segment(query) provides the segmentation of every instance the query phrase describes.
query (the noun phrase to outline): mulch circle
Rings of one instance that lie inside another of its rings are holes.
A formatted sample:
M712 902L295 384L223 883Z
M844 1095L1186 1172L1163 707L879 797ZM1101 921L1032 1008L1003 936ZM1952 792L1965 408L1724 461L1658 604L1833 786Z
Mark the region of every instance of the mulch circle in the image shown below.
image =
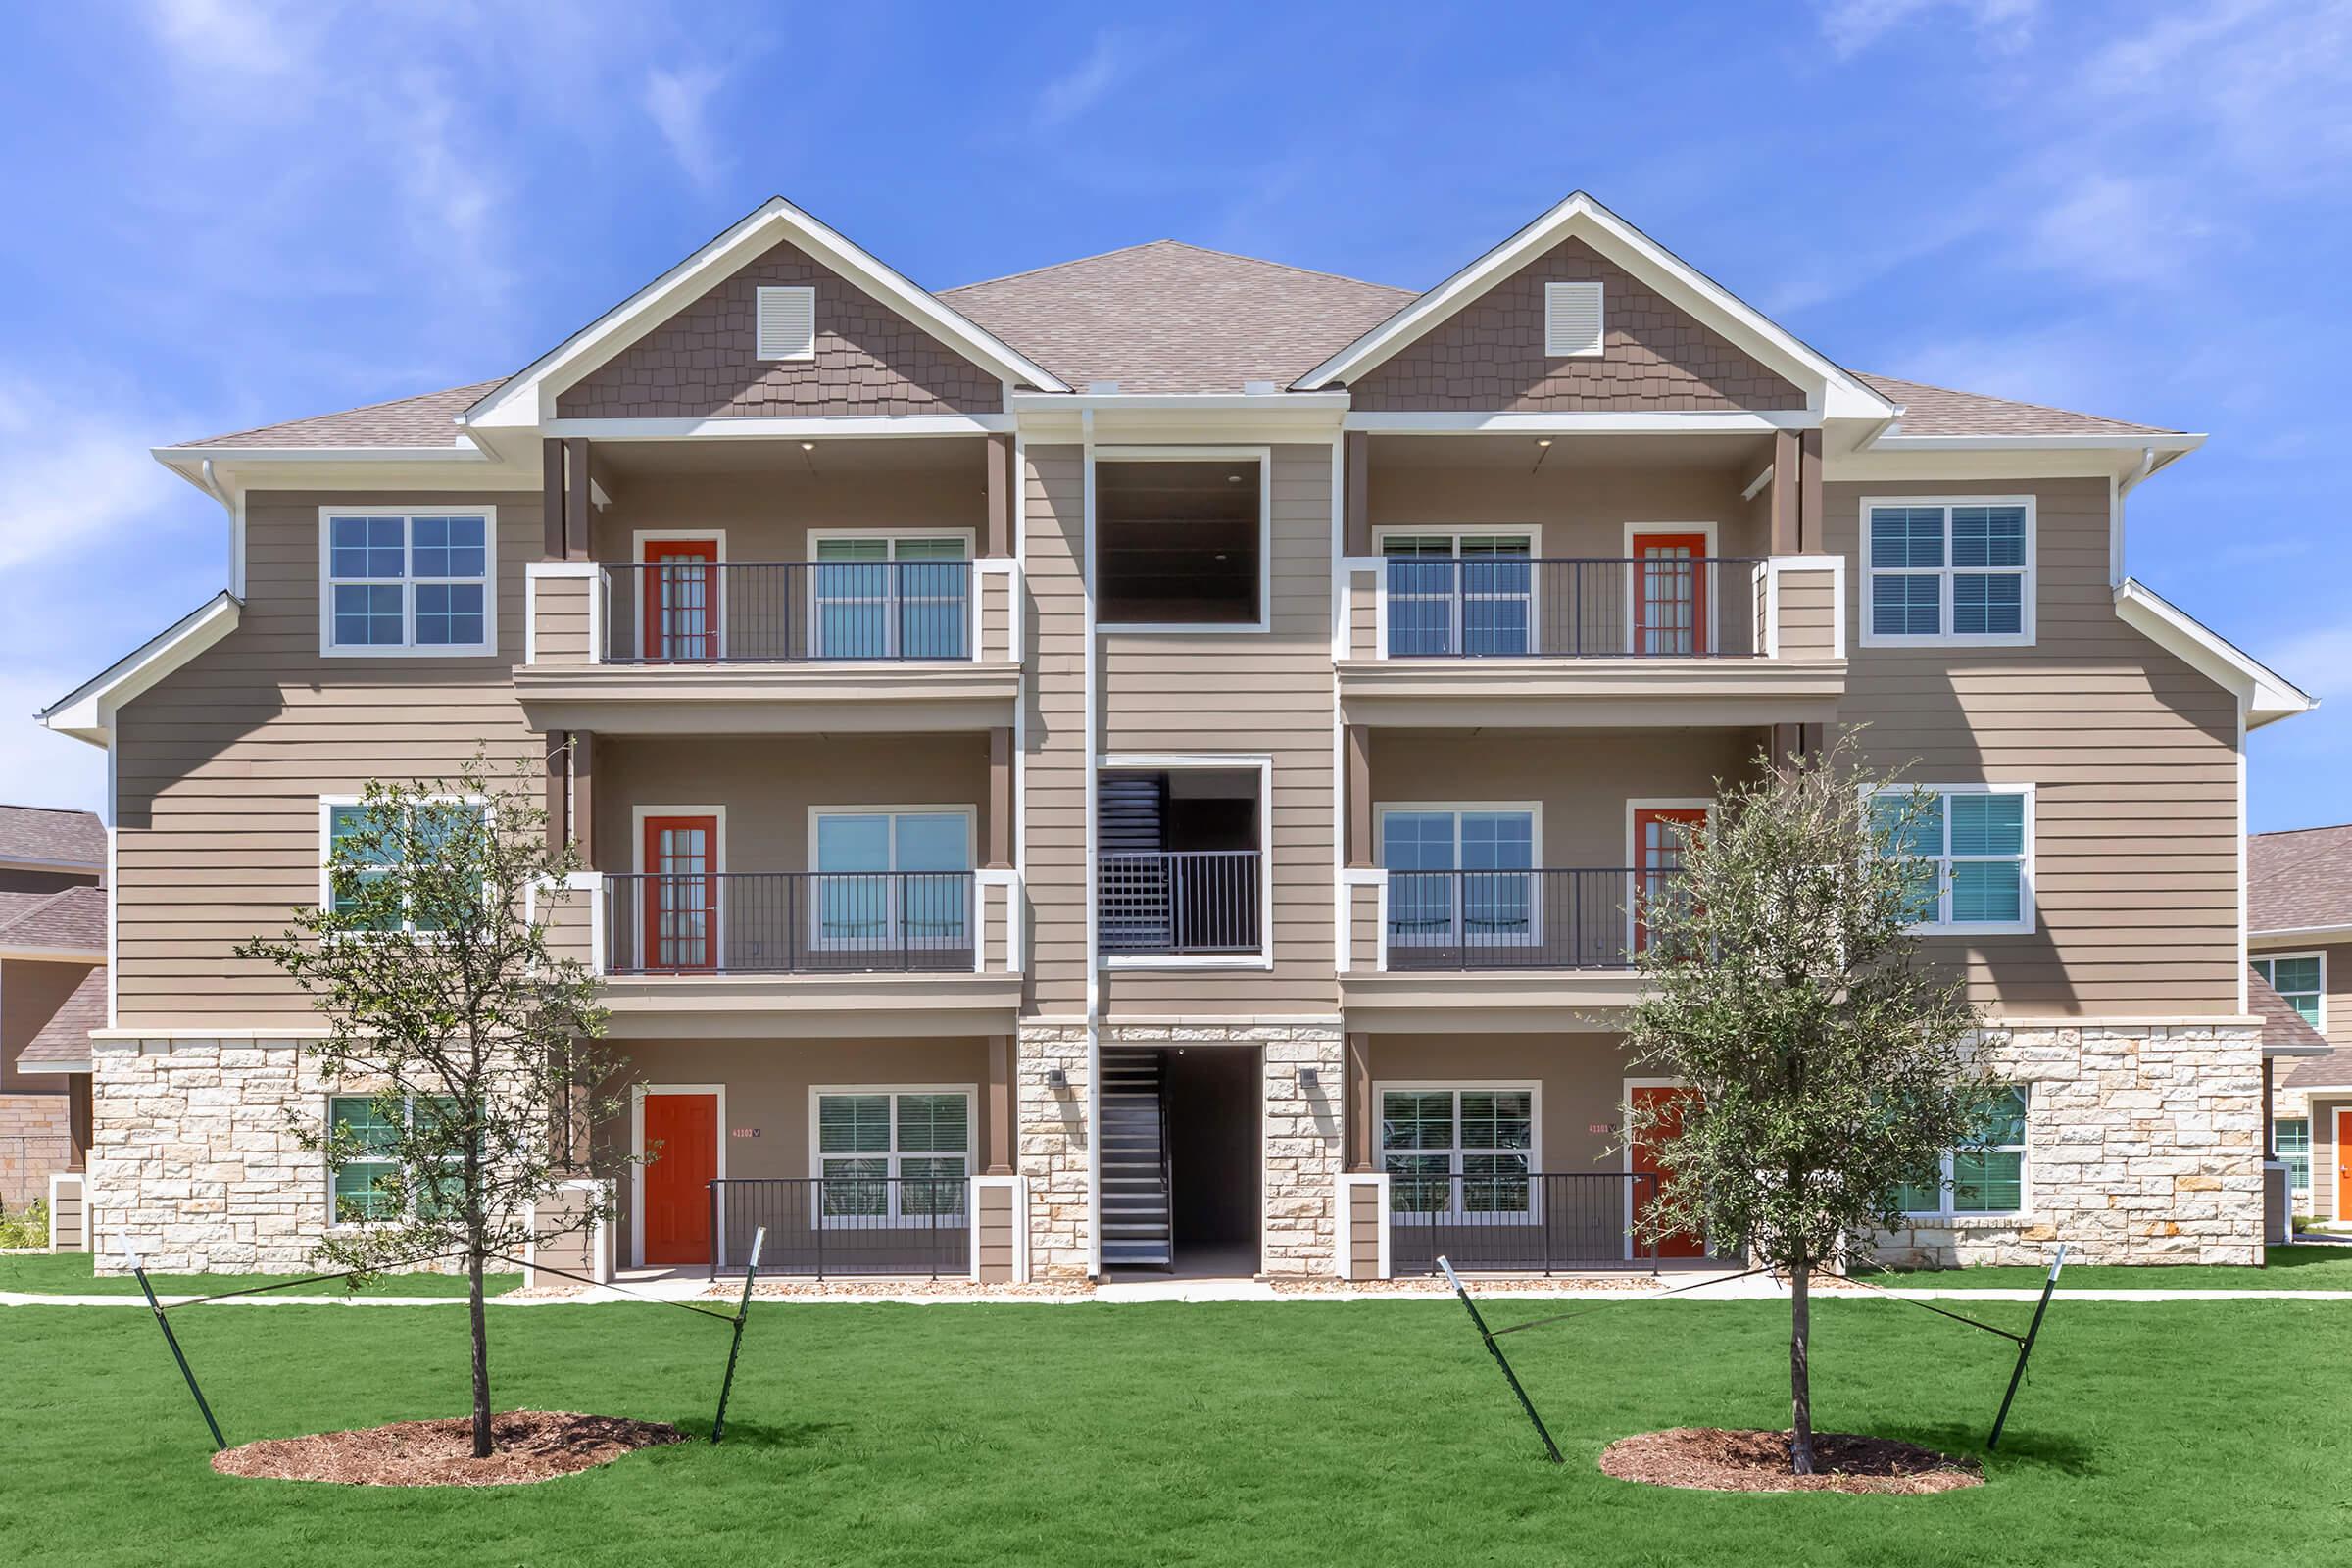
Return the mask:
M259 1441L214 1454L212 1467L222 1475L379 1486L485 1486L534 1483L611 1463L635 1449L683 1442L684 1434L670 1424L567 1412L513 1411L494 1414L491 1427L497 1451L486 1460L471 1457L471 1418L402 1421L374 1428Z
M1928 1494L1983 1485L1984 1477L1976 1465L1909 1443L1860 1435L1816 1432L1814 1441L1817 1474L1799 1477L1789 1471L1791 1433L1783 1431L1679 1428L1628 1437L1610 1445L1599 1457L1603 1473L1624 1480L1666 1487L1736 1492L1836 1491L1848 1493Z

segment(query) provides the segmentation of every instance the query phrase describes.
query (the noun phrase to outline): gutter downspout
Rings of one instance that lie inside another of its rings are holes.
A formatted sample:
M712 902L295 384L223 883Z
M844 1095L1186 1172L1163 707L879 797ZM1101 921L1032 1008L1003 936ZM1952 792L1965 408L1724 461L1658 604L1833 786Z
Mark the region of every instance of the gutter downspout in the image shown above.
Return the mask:
M1083 655L1084 746L1085 961L1086 1094L1087 1247L1090 1277L1099 1279L1102 1272L1100 1117L1101 1094L1098 808L1100 741L1098 704L1099 662L1096 586L1098 536L1096 524L1095 409L1081 407L1084 651Z
M199 481L202 488L223 507L230 523L228 581L231 594L240 600L244 598L244 532L241 509L219 481L213 458L201 459Z

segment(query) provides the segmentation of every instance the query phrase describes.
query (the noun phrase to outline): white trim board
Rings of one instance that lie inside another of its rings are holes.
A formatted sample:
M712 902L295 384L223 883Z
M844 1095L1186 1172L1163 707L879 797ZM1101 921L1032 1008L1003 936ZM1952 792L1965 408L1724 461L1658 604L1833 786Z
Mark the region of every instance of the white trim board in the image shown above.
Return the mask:
M1273 758L1267 754L1106 754L1099 756L1087 781L1089 877L1087 922L1090 955L1104 968L1123 970L1206 969L1270 970L1274 965L1274 921ZM1100 922L1099 863L1100 856L1092 814L1101 771L1180 771L1184 770L1256 771L1258 778L1259 897L1260 946L1256 955L1100 955L1093 939Z
M2135 579L2127 577L2113 592L2117 612L2126 623L2239 698L2244 709L2244 727L2250 729L2315 709L2320 700L2249 656Z
M103 748L110 747L116 711L195 659L237 629L241 617L242 602L224 590L35 715L45 727Z

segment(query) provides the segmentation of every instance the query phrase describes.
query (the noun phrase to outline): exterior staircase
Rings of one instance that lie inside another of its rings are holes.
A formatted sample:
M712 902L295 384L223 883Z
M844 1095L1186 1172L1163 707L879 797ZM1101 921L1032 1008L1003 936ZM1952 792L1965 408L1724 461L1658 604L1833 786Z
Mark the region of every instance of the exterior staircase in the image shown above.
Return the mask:
M1099 1098L1102 1237L1102 1256L1104 1267L1173 1267L1171 1187L1165 1133L1160 1052L1153 1050L1103 1050L1099 1057L1102 1079Z

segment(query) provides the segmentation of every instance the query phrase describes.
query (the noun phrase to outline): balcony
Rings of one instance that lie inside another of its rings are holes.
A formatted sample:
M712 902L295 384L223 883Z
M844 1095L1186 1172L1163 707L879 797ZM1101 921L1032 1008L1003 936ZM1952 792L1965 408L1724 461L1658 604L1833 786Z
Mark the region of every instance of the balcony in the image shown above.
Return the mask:
M1224 958L1258 956L1263 950L1260 852L1250 850L1178 852L1107 853L1099 857L1098 947L1105 959Z
M642 563L544 562L529 566L526 658L514 680L534 727L616 734L915 732L1009 725L1018 690L1018 568L1008 558L733 563L693 558Z
M1835 717L1845 677L1842 560L1831 556L1733 557L1655 553L1629 557L1544 558L1506 554L1355 558L1344 563L1349 596L1339 667L1342 702L1349 721L1388 724L1697 724L1826 721Z

